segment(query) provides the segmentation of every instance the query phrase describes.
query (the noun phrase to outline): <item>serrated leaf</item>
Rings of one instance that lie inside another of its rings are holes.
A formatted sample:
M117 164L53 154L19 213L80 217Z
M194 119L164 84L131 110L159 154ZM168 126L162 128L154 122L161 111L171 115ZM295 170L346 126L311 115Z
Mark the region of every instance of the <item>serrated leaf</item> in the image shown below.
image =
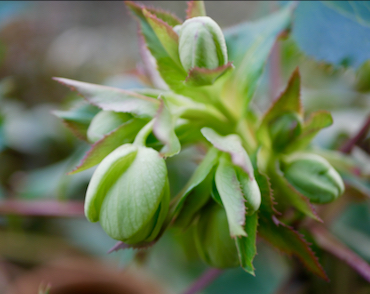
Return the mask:
M196 187L202 183L211 172L214 167L218 162L219 154L218 150L214 148L210 148L203 160L199 165L195 171L186 185L178 195L173 206L173 214L175 218L183 207L184 202L191 191Z
M247 153L243 147L240 140L239 136L233 134L226 136L222 136L217 133L212 129L208 128L202 128L201 131L205 138L215 147L221 151L225 152L231 155L232 160L233 164L241 168L249 175L250 179L254 179L253 171L253 167Z
M145 9L143 9L143 14L152 28L166 52L178 65L181 65L178 49L179 41L179 37L177 33L172 29L172 27L162 20L158 18Z
M179 140L176 135L174 130L175 124L175 118L173 117L164 103L162 99L158 99L160 100L160 105L154 120L153 131L154 135L165 145L160 152L162 156L166 157L170 157L174 155L180 153L181 147Z
M92 145L90 149L76 168L72 170L69 174L74 174L90 168L100 163L106 156L112 152L117 148L125 143L129 143L133 141L138 131L146 124L146 120L133 119L123 124L114 130Z
M104 110L106 110L131 113L139 117L149 118L154 116L159 106L159 101L155 99L130 91L99 85L77 81L64 78L55 78L53 79L68 87L72 90L77 92L90 103Z
M240 187L236 172L232 163L229 159L227 154L223 154L220 159L219 164L216 170L215 179L216 186L226 212L227 217L229 225L229 229L231 237L244 236L248 236L244 230L245 218L245 214L246 210L244 197Z
M370 59L370 29L368 22L370 16L368 1L350 1L352 8L367 5L367 9L356 10L356 14L342 6L342 1L300 1L294 13L295 19L292 32L292 35L300 49L308 55L320 61L337 65L351 66L358 69L366 60ZM333 6L333 2L338 4ZM314 19L310 16L315 15Z
M195 67L190 70L188 75L185 81L186 85L196 87L208 85L212 85L218 78L230 71L234 69L234 67L230 61L226 64L218 67L214 69L201 68Z
M272 215L278 215L281 213L277 211L275 207L276 203L274 197L269 177L262 173L257 169L255 169L255 178L258 184L261 194L261 203L260 210L265 211Z
M67 127L79 138L83 140L87 140L87 130L89 126L91 121L94 117L100 110L96 107L92 105L86 103L67 111L53 111L53 114L60 118Z
M226 41L228 50L228 59L234 63L236 70L230 76L224 87L224 103L228 105L230 109L237 109L239 114L245 115L248 108L249 103L253 96L263 71L263 69L269 54L278 36L289 27L291 21L292 7L289 6L259 21L251 23L246 22L224 31Z
M333 121L332 117L330 113L326 111L319 111L312 113L309 117L304 123L303 127L302 132L287 148L287 152L291 152L297 150L305 149L320 130L321 130L332 125Z
M165 10L159 8L155 8L142 5L143 9L144 8L152 14L154 15L158 18L165 22L172 27L173 27L182 23L183 21L178 17L174 14Z
M206 16L206 12L205 8L204 1L187 1L186 19L188 19L194 17L202 16Z
M302 262L309 270L323 279L328 280L327 276L314 253L310 247L308 242L304 239L303 235L281 222L275 217L268 214L261 213L259 216L259 235L276 248L290 255L293 255L299 258Z
M263 118L260 126L257 132L257 136L259 140L262 144L266 144L270 145L271 141L269 135L268 129L271 122L284 113L290 112L294 112L303 117L303 108L300 97L300 77L298 69L293 72L293 73L284 92L276 99L269 109L265 114Z
M246 216L245 222L244 229L248 236L236 237L236 244L238 252L239 259L241 267L247 272L254 275L253 259L257 253L256 244L257 230L258 222L258 218L257 212L250 216Z

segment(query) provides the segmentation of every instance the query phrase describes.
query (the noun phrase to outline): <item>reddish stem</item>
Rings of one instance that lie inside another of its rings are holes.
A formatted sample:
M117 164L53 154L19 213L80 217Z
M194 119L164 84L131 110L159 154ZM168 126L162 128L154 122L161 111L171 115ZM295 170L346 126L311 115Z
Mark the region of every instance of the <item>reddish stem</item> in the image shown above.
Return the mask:
M351 152L355 145L359 142L365 137L368 132L370 128L370 115L369 115L364 123L362 127L356 135L348 140L340 149L340 151L347 154L351 153Z
M193 294L197 293L205 288L210 284L222 273L223 273L223 270L218 269L214 268L211 268L206 271L182 294Z
M310 230L319 246L323 249L342 260L355 270L359 274L366 280L370 283L370 265L359 256L343 244L326 229L321 226L313 226Z
M51 200L45 201L34 201L12 200L6 200L0 202L0 215L9 215L34 216L61 217L79 217L84 215L84 206L83 202L79 201L72 201L64 202Z

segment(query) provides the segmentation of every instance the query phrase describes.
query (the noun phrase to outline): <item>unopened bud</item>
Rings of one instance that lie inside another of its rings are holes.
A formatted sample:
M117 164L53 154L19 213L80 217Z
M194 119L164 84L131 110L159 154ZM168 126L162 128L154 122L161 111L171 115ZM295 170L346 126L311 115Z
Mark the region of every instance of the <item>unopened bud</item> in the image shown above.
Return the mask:
M85 204L85 214L89 221L93 222L100 221L101 226L108 235L116 240L120 240L128 244L134 244L153 241L158 234L167 214L169 206L169 188L167 176L167 169L164 161L154 149L127 144L118 148L108 155L100 164L94 173L87 189Z
M188 71L194 67L210 69L214 69L220 66L224 65L228 62L226 42L221 29L215 21L206 16L201 16L199 17L194 17L189 19L184 22L179 30L179 54L181 62L185 70Z
M311 200L311 202L318 203L327 203L333 201L344 192L344 185L341 177L338 173L329 163L329 162L320 156L313 154L299 153L291 156L282 162L282 170L287 180L300 192Z

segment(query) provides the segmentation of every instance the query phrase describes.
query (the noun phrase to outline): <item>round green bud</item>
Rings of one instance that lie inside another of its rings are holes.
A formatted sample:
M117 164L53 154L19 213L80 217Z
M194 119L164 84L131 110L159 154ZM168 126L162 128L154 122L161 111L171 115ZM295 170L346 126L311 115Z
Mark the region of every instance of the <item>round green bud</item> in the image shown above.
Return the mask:
M87 131L87 137L90 142L94 143L99 140L119 126L131 119L132 117L130 114L111 111L100 111L92 120Z
M89 221L93 222L100 221L101 226L108 235L116 240L120 240L128 244L136 244L144 242L149 242L155 239L159 232L168 212L169 204L169 188L167 176L167 169L164 161L154 149L128 144L119 147L112 152L99 164L92 177L87 190L85 202L85 214Z
M286 112L274 120L269 124L269 130L273 148L277 151L281 151L291 142L302 133L302 119L297 113L293 112Z
M344 192L344 184L341 177L335 169L331 166L327 160L318 155L305 153L298 153L289 157L282 162L282 170L287 180L300 192L305 196L309 198L311 202L318 203L327 203L334 200Z
M206 16L200 16L198 17L194 17L189 19L184 22L179 30L179 54L181 62L185 70L188 71L194 67L210 69L214 69L220 66L224 65L228 62L226 42L221 29L215 21Z
M224 209L218 205L213 205L203 210L194 230L194 236L197 250L201 258L210 266L218 268L227 268L239 266L239 262L237 250L234 240L230 237L229 227L226 214Z

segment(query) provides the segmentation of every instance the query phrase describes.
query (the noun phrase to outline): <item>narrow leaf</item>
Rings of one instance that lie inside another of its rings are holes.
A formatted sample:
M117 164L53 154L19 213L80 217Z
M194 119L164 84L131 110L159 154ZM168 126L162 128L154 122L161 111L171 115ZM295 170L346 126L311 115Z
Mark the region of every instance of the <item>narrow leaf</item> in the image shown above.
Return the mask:
M123 124L114 130L92 145L90 149L76 168L72 170L69 174L74 174L90 168L100 163L104 158L118 147L126 143L129 143L133 141L138 131L146 124L145 120L133 119Z
M203 182L206 178L211 172L214 167L218 162L219 154L218 150L214 148L210 148L203 160L199 165L186 185L179 194L176 198L174 205L173 204L174 210L174 217L176 217L181 209L187 197L192 190Z
M275 247L289 255L293 255L299 258L308 269L315 274L324 279L328 280L327 276L314 253L310 247L308 242L304 239L303 235L298 232L291 227L281 222L275 217L267 214L261 213L259 217L259 235Z
M67 127L79 138L83 140L87 140L87 130L89 126L91 121L94 117L100 110L96 107L89 104L85 103L77 107L67 111L53 111L53 114L60 118Z
M302 133L287 147L287 151L289 152L306 148L319 131L323 129L332 125L333 121L332 117L330 113L326 111L318 111L311 114L309 118L304 122Z
M206 12L205 8L204 1L196 1L192 0L194 1L188 1L187 3L186 18L188 19L194 17L202 16L206 16Z
M147 10L143 9L143 14L152 28L167 53L177 64L181 65L178 50L179 39L178 35L172 28L172 27L162 20L158 18Z
M175 123L174 118L169 111L165 105L163 100L159 98L160 104L157 114L155 115L155 119L153 127L153 132L156 137L165 145L160 152L162 156L166 157L170 157L174 155L180 153L181 147L179 140L176 135L174 129Z
M172 27L173 27L182 23L183 21L178 17L174 14L165 10L159 8L155 8L142 5L143 9L144 8L152 14L154 15L158 18L165 22Z
M53 79L68 87L72 90L77 92L90 103L104 110L109 110L119 112L126 112L131 113L139 117L154 117L160 102L155 99L130 91L99 85L62 78L55 78Z
M221 151L225 152L230 154L232 159L233 164L242 168L249 176L251 180L254 179L253 171L253 167L247 153L243 147L240 139L238 135L233 134L226 136L222 136L217 133L212 129L208 128L202 128L201 131L205 138L215 147Z
M237 176L236 172L232 163L229 159L227 153L221 156L219 164L216 170L215 179L217 189L225 209L229 225L229 228L231 237L242 236L248 236L244 230L245 218L246 207L245 209L245 200L243 196Z
M241 267L247 272L254 275L253 259L257 253L256 244L257 229L258 221L257 213L250 216L246 216L245 222L244 229L248 236L236 237L236 244Z
M236 69L232 74L225 85L224 92L224 102L232 109L238 108L240 114L244 114L247 112L249 103L252 98L262 74L264 66L267 60L269 54L278 36L288 28L291 21L292 7L289 6L257 22L249 23L243 23L227 30L224 32L228 50L228 59L234 63Z

